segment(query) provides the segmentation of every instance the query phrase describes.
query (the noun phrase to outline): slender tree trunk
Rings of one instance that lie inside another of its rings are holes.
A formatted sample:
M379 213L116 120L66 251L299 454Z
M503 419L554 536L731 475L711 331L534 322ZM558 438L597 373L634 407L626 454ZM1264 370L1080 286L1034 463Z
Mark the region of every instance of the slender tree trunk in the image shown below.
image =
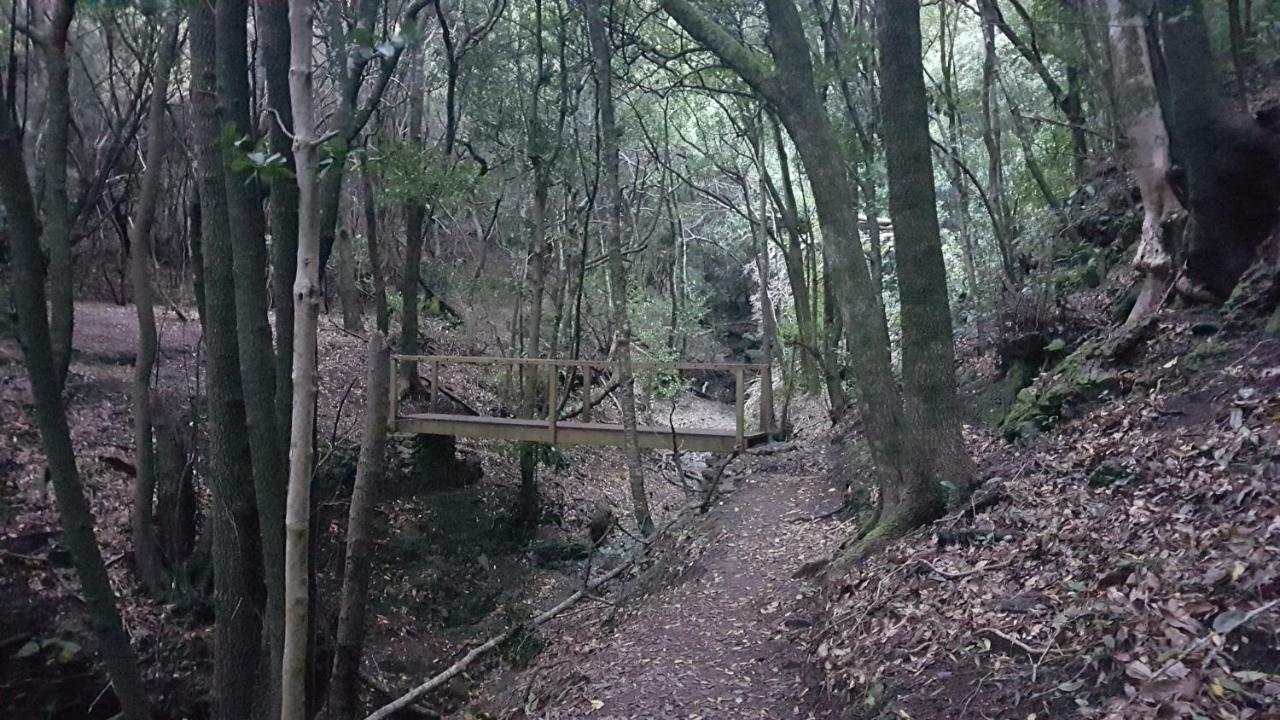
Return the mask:
M135 447L135 482L131 520L135 567L138 576L155 596L164 593L166 571L157 540L155 517L153 510L157 480L150 377L157 357L157 334L149 266L151 258L151 235L162 176L162 164L166 145L165 114L171 69L177 52L179 16L171 12L166 19L158 58L153 74L153 85L149 108L145 171L131 234L130 257L133 298L139 323L139 346L134 368L132 393L134 410L133 424Z
M286 456L275 410L276 371L266 281L268 261L263 210L257 182L250 170L236 171L230 165L231 156L224 156L224 178L228 211L236 229L231 235L238 345L250 451L259 517L266 596L264 615L265 641L269 659L268 709L275 709L280 686L280 656L283 633L284 480L287 475ZM247 53L247 0L217 0L215 8L217 95L223 126L232 128L238 138L254 139L250 113L249 67Z
M46 304L44 259L40 247L40 231L32 192L28 183L21 143L8 110L0 110L0 168L0 204L4 209L13 263L14 303L18 313L18 327L34 400L34 412L48 463L47 467L62 520L63 536L79 578L83 596L99 644L102 661L127 720L147 720L151 714L128 635L119 614L114 595L93 527L93 515L79 478L56 367ZM0 108L8 108L6 90L0 89Z
M385 458L388 423L388 404L382 400L388 392L390 357L385 339L378 330L372 336L369 342L364 433L349 509L346 555L334 660L325 715L330 720L352 720L355 716L358 688L359 668L365 632L365 618L373 544L371 536L374 510L385 473Z
M611 53L604 19L598 0L581 0L586 17L595 74L602 160L604 165L603 183L604 205L606 220L604 239L609 255L609 272L612 288L612 314L615 336L615 358L619 363L620 394L624 442L634 516L641 533L647 536L652 533L654 527L644 483L643 468L637 434L634 385L631 351L631 326L627 300L627 272L622 254L621 227L622 198L619 178L620 130L616 123L612 86Z
M943 481L967 493L977 474L963 441L954 370L954 343L937 211L929 135L927 97L924 84L918 3L914 0L883 0L879 28L883 83L894 90L892 99L881 103L891 213L894 223L902 331L902 382L906 425L912 432L912 452L919 455L912 477L900 487L907 497L885 503L890 523L895 515L909 527L941 514Z
M424 229L429 231L431 221L421 202L409 201L404 207L406 230L404 265L401 278L402 318L400 340L400 355L415 355L420 352L419 333L419 317L421 260L424 238ZM409 69L409 142L418 144L422 143L424 115L423 102L424 71L421 53L416 53ZM418 390L420 383L416 363L402 362L400 366L405 386L414 391Z
M343 228L338 231L338 269L337 267L339 299L342 307L343 327L350 332L360 332L362 325L362 317L357 286L357 273L355 251L353 245L353 237Z
M71 209L67 186L67 165L71 110L67 49L69 28L75 8L75 0L52 0L49 6L48 28L38 42L45 68L45 127L40 175L43 185L43 243L48 252L49 318L54 376L59 390L64 386L71 358L74 320L74 279L71 240Z
M207 349L208 467L212 504L210 511L214 581L214 662L212 686L212 717L216 720L243 720L251 716L260 697L259 679L271 671L263 666L261 613L264 603L262 553L239 360L230 221L226 199L221 120L216 98L216 43L212 5L198 2L190 7L191 95L193 108L193 140L200 205L201 266L205 289L203 328Z
M383 263L378 234L377 209L374 197L373 182L369 168L366 164L362 169L361 186L363 207L365 223L367 248L371 271L374 296L376 327L384 335L389 332L389 312Z
M310 489L314 466L314 445L318 358L317 335L320 306L320 230L318 226L316 150L317 143L313 101L312 3L308 0L289 0L289 19L291 43L289 81L295 128L293 145L299 192L299 219L297 276L294 285L294 309L293 406L290 441L288 487L285 522L284 613L281 708L281 720L307 720L307 670L309 623L309 549ZM377 396L370 396L370 403L379 404Z
M987 153L987 191L993 203L993 235L996 240L1006 281L1012 287L1016 282L1016 275L1012 255L1012 232L1008 202L1004 187L1004 169L997 93L998 71L995 39L996 11L993 0L980 0L984 53L982 81L982 134Z
M974 243L972 236L968 189L963 176L959 161L960 114L955 98L955 90L953 78L954 60L954 28L946 16L946 5L940 5L940 41L941 93L945 106L947 141L951 157L947 162L948 176L952 190L950 194L951 215L956 225L956 233L960 239L967 289L971 303L977 304L979 293Z
M271 282L275 337L275 403L279 437L289 436L292 387L293 317L292 285L296 272L298 217L296 180L278 172L270 181ZM292 172L294 168L292 149L292 111L289 94L288 77L290 45L287 2L259 2L257 7L262 55L262 68L267 90L267 105L271 112L268 121L268 137L271 149L286 159L286 169Z
M1245 68L1252 63L1246 60L1247 55L1244 25L1240 8L1239 0L1226 0L1229 29L1229 46L1238 98L1242 108L1248 110L1248 90L1245 78Z

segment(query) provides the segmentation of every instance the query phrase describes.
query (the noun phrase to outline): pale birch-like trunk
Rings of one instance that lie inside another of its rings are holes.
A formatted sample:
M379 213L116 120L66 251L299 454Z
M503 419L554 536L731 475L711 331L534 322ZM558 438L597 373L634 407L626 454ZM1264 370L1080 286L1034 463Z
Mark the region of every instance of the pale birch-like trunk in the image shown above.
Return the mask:
M289 0L289 21L291 42L289 80L294 123L294 154L299 193L299 220L297 272L294 288L293 400L289 457L289 478L285 512L284 625L282 664L281 720L304 720L307 716L306 668L309 621L309 539L310 483L314 466L314 431L317 378L317 331L320 308L320 238L317 213L317 183L315 122L313 100L312 3L308 0Z
M1154 80L1144 17L1126 0L1107 0L1109 35L1118 103L1119 122L1126 128L1127 162L1137 181L1143 202L1143 220L1141 236L1132 264L1141 278L1140 294L1125 324L1130 326L1157 309L1165 294L1170 280L1171 258L1163 238L1165 223L1183 212L1168 177L1170 163L1169 139Z

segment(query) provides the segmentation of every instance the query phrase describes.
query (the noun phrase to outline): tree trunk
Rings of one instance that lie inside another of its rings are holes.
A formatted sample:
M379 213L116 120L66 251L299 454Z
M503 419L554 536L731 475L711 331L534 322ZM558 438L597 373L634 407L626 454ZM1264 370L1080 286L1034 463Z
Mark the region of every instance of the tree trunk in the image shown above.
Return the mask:
M1229 31L1229 42L1230 52L1239 102L1244 110L1248 110L1248 90L1245 78L1245 69L1252 61L1246 59L1247 52L1243 20L1238 0L1227 0L1227 7Z
M325 715L330 720L350 720L354 718L358 693L359 668L365 631L365 618L373 544L371 535L374 510L384 476L389 407L383 400L388 393L390 357L385 339L379 331L373 333L369 342L364 433L349 509L346 555L334 660Z
M1159 5L1165 64L1169 81L1172 139L1181 165L1186 166L1187 204L1195 222L1181 288L1195 285L1216 301L1228 298L1240 277L1253 262L1258 244L1270 233L1280 207L1280 157L1272 137L1262 131L1247 114L1228 109L1221 97L1219 78L1214 65L1208 29L1200 0L1160 0Z
M212 496L211 519L215 627L212 690L212 717L216 720L245 720L261 705L259 679L271 671L263 667L261 613L264 601L261 546L239 359L230 222L226 200L221 120L216 101L214 16L211 4L196 3L189 10L194 155L200 201L202 268L205 290L203 330L207 346L208 462L209 484Z
M615 358L618 362L624 443L634 515L640 532L647 537L654 528L644 484L643 466L638 442L631 346L631 326L628 306L627 273L622 254L621 227L622 198L619 177L620 145L620 130L616 123L612 86L611 53L606 26L598 0L583 0L594 67L601 142L601 153L604 169L602 186L606 219L604 240L608 253L609 274L612 288L612 315L615 337Z
M860 240L857 211L846 202L852 193L839 139L816 93L810 51L797 9L791 0L765 0L769 24L767 39L773 63L744 45L685 0L664 0L663 8L693 37L703 43L757 92L777 108L805 164L825 242L832 248L832 272L849 343L864 427L884 505L878 524L865 530L863 539L845 557L854 557L874 549L886 539L932 517L941 510L938 487L915 448L909 455L903 449L913 438L907 436L902 401L892 369L884 313L877 301ZM948 315L944 286L935 288L942 266L941 257L929 256L937 247L936 233L931 243L926 234L930 219L936 230L936 217L931 213L921 219L906 219L908 236L916 243L905 252L914 271L928 273L909 286L905 298L914 306L911 322L903 322L904 346L912 346L912 393L934 386L952 369L925 366L951 353L949 336L945 349L932 347L942 334L935 318ZM904 9L916 8L915 0L885 0L891 3L894 40L915 41L911 49L919 58L919 32L900 28ZM911 120L913 131L925 121L922 79L914 79L921 91L907 99L912 112L919 108L921 117ZM916 416L924 400L912 398L912 431L923 425ZM930 178L902 178L900 166L898 184L914 179L932 184ZM909 74L896 64L891 69L904 77ZM956 475L957 485L968 485L968 478ZM932 438L940 447L950 444L948 439ZM925 134L923 148L927 167L928 138ZM914 213L918 197L906 207ZM942 300L941 308L924 306ZM903 161L900 147L895 164ZM906 340L907 333L920 335Z
M390 320L383 263L378 234L377 209L374 198L373 181L367 164L362 168L361 186L366 234L366 242L371 271L374 296L376 327L385 336L389 331Z
M1011 287L1016 284L1016 273L1012 257L1012 228L1007 198L1004 187L1004 172L997 92L998 73L995 34L998 12L994 4L995 0L980 0L984 53L982 81L982 134L987 153L987 191L992 201L994 211L992 215L993 232L999 251L1006 282Z
M236 171L227 163L223 169L228 211L236 229L231 235L238 345L250 451L259 517L266 596L264 623L266 645L269 655L269 678L267 708L275 708L280 686L280 652L283 630L283 529L286 457L276 418L275 395L275 354L268 316L269 304L266 283L268 262L263 211L257 183L251 170ZM249 70L247 56L247 0L217 0L215 11L217 94L223 127L231 127L237 138L254 139L250 113Z
M67 49L69 28L74 11L75 0L52 0L49 8L48 27L38 43L45 66L46 95L44 112L46 121L40 175L44 189L42 209L44 214L42 239L48 254L49 320L54 377L60 392L65 383L72 352L74 313L73 257L71 243L71 210L67 187L67 164L71 111Z
M139 326L139 346L134 368L132 391L134 411L133 424L136 468L131 523L135 568L138 576L155 596L160 597L164 593L166 571L158 543L153 505L157 481L150 378L154 368L157 354L157 334L149 266L151 259L151 233L162 176L162 165L166 142L165 115L170 75L177 51L179 20L177 13L170 13L165 21L159 56L153 74L153 85L147 122L146 166L131 235L130 254L132 288Z
M293 409L291 419L288 485L285 521L284 586L284 621L280 717L284 720L306 720L308 708L306 687L309 626L309 532L311 479L314 471L314 446L318 355L317 336L321 294L320 289L321 247L317 201L316 134L313 99L312 4L309 0L289 0L289 19L291 43L289 81L295 127L293 147L299 192L299 218L297 275L294 285ZM370 396L369 403L380 404L379 396Z
M1131 326L1158 308L1166 292L1170 278L1172 260L1164 241L1164 225L1183 210L1168 179L1170 163L1168 135L1156 89L1148 47L1145 19L1125 0L1107 0L1109 35L1118 103L1118 121L1125 127L1128 141L1127 162L1138 183L1144 210L1141 238L1132 264L1141 279L1141 292L1125 324Z
M4 209L13 263L14 302L18 315L18 327L34 400L34 410L63 527L63 536L79 578L81 589L99 645L103 663L127 720L147 720L151 712L129 639L118 611L106 568L94 533L92 512L79 478L54 357L46 304L44 260L40 246L40 231L32 192L28 183L21 143L8 110L0 110L0 168L0 204ZM6 91L0 88L0 108L8 108Z
M357 286L357 275L356 260L352 237L344 227L338 231L337 247L338 257L338 287L340 302L342 307L343 329L349 332L358 333L362 328L362 317Z
M278 432L281 438L289 435L292 386L293 316L292 285L296 272L298 217L296 179L277 172L269 181L271 250L271 295L275 335L275 401ZM294 172L292 149L292 113L288 83L290 45L287 2L261 2L256 9L260 25L260 47L262 51L262 69L267 91L266 103L271 112L268 122L268 137L271 150L285 159L285 169Z
M421 202L409 201L404 207L406 230L404 265L401 278L402 318L400 341L400 354L413 356L420 352L419 333L419 316L421 259L424 241L424 230L429 232L432 221ZM409 143L422 144L424 112L423 104L424 76L423 61L419 52L411 64L409 71ZM399 366L403 376L404 386L416 392L420 385L416 362L402 362Z
M919 6L916 0L883 0L879 28L883 83L894 90L892 99L881 104L891 215L894 223L902 328L902 381L905 420L912 434L912 453L919 457L901 487L899 500L886 502L880 519L893 523L895 515L909 528L942 514L942 483L968 493L977 471L964 445L956 391L954 347L945 268L937 216L920 37Z

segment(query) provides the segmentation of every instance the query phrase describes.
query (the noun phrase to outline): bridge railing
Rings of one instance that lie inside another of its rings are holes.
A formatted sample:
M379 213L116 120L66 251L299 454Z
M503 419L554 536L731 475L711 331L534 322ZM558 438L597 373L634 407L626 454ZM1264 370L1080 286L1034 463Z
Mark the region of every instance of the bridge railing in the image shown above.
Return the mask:
M610 394L615 387L594 398L592 392L600 373L615 373L622 365L620 361L543 358L514 358L482 356L414 355L391 355L391 367L389 397L389 418L393 431L400 414L400 363L412 363L427 368L429 383L426 412L435 414L440 402L440 368L446 365L476 365L510 369L519 377L522 370L546 373L547 399L546 423L550 438L554 444L560 419L559 383L562 370L569 370L565 380L571 387L576 377L580 377L583 400L579 413L583 423L592 423L592 408ZM632 371L724 372L733 373L735 389L734 409L736 445L746 448L745 438L748 432L746 420L746 385L748 373L757 374L760 380L758 433L773 433L774 407L772 369L768 363L694 362L667 363L648 361L632 361Z

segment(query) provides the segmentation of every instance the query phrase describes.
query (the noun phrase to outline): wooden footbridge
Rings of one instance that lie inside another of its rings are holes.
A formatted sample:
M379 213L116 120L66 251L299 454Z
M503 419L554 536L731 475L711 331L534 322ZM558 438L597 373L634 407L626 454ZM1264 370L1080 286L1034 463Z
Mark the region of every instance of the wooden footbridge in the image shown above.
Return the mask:
M623 425L592 421L593 409L617 387L616 375L620 364L614 361L448 356L420 356L392 355L389 419L393 433L455 436L465 438L537 442L560 446L623 446ZM638 425L637 438L640 447L697 451L728 452L766 442L773 429L773 399L771 370L769 364L731 363L670 363L632 362L635 372L717 373L732 374L735 384L734 427L726 428ZM465 364L492 368L496 374L510 370L518 378L522 373L545 374L547 409L544 417L530 418L493 417L437 412L441 404L440 367ZM402 407L398 370L401 363L414 363L428 368L429 382L425 412L407 411ZM759 420L749 425L746 418L746 384L749 375L760 377ZM580 405L569 413L561 409L575 392L581 398Z

